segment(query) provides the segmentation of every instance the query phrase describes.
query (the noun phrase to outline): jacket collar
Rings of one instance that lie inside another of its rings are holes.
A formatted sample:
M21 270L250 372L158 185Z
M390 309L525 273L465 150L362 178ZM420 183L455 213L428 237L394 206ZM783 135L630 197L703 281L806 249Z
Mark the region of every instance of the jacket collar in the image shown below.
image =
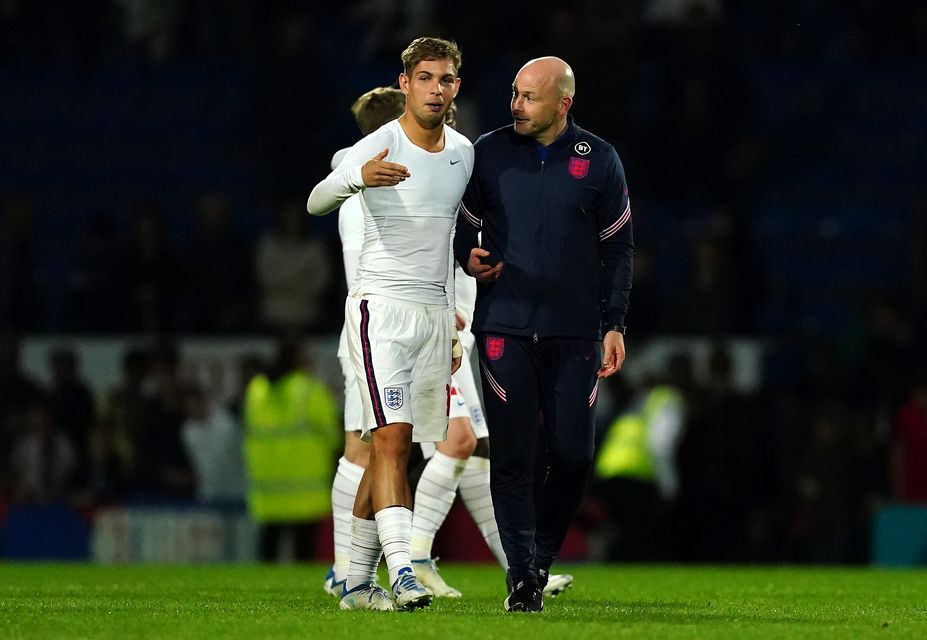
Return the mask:
M561 135L553 142L549 145L549 148L557 148L569 145L576 136L576 126L574 123L572 115L567 114L567 126Z

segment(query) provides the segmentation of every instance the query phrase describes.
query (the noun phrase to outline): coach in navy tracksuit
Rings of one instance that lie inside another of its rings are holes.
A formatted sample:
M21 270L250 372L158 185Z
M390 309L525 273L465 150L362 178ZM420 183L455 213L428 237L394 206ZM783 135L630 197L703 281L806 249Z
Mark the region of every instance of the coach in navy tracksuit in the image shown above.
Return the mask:
M515 76L511 106L514 124L484 135L475 144L475 167L459 213L454 249L458 261L480 283L473 322L482 366L484 398L490 431L491 485L495 513L508 563L512 590L505 604L508 610L537 611L543 608L542 588L581 500L594 452L593 408L599 379L619 371L625 358L624 324L632 278L633 241L630 208L623 167L613 146L576 125L568 115L575 86L571 68L559 58L547 57L528 62Z

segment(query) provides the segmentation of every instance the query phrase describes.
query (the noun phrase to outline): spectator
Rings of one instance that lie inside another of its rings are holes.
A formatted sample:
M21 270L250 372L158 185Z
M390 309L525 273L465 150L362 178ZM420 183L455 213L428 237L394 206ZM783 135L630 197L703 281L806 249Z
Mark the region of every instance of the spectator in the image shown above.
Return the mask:
M13 495L14 501L28 503L50 503L66 498L73 487L72 482L77 466L76 453L65 433L54 423L48 402L37 395L29 404L21 424L22 433L15 440L12 451L11 460Z
M686 293L681 298L682 305L676 315L678 325L688 332L696 334L719 335L727 335L734 329L738 303L738 292L735 288L735 271L723 244L718 239L709 236L696 239L691 247L693 264L689 271L691 279L684 289Z
M808 409L807 436L801 448L800 465L791 485L792 502L786 532L790 548L790 561L822 563L840 563L846 561L851 539L851 520L854 507L853 475L856 471L852 440L849 436L849 407L840 400L820 401Z
M281 332L295 331L299 332L316 329L327 311L320 302L332 283L333 271L332 260L328 246L324 241L309 234L307 230L307 217L302 200L291 199L286 201L279 213L275 228L259 240L256 256L256 271L261 291L261 315L266 328Z
M124 302L128 307L128 318L123 330L156 333L172 328L172 315L177 308L175 297L178 287L179 276L177 259L165 236L163 214L155 204L146 202L137 206L134 212L134 234L129 243L124 249L119 260L119 274L125 281L126 290L122 294Z
M118 6L121 14L119 24L123 38L137 53L140 61L155 66L167 62L174 54L176 49L183 44L179 37L180 29L184 14L183 3L173 0L154 2L142 0L117 0L114 4Z
M148 354L141 349L131 348L122 357L122 381L105 395L100 414L100 419L92 440L91 455L95 489L104 497L123 496L136 490L139 485L138 471L145 404L143 389L149 365Z
M927 370L922 369L916 375L909 394L899 410L895 419L895 427L893 435L892 467L893 495L895 499L905 502L920 503L927 503Z
M667 559L667 515L679 492L679 476L676 466L676 448L685 428L686 414L685 390L680 384L680 369L686 369L684 379L690 379L691 359L677 354L671 360L666 374L645 383L626 411L619 415L607 430L596 456L594 492L608 513L605 553L606 560L649 561Z
M293 545L292 555L303 560L313 557L317 522L331 511L330 488L339 446L340 425L337 405L329 389L312 375L301 347L293 341L281 341L275 361L267 371L256 376L248 384L245 397L245 458L248 477L248 506L251 516L260 526L259 556L264 562L284 558L284 538Z
M52 423L62 432L69 441L74 451L76 460L76 482L83 486L87 484L89 471L89 449L91 432L95 423L95 411L94 400L88 388L80 378L78 358L73 350L62 348L53 351L50 356L50 363L52 371L52 386L49 397L49 408Z
M237 504L243 502L245 493L245 481L242 457L242 434L238 424L228 410L216 403L211 402L199 386L191 383L183 389L183 400L185 417L181 434L187 457L191 462L195 480L195 492L197 500L204 504Z
M36 383L23 373L20 367L20 345L18 337L11 333L0 331L0 497L7 493L10 487L11 478L9 474L10 464L9 456L13 446L14 437L18 436L18 431L24 422L27 409L40 393L40 388Z
M266 363L261 355L252 352L244 354L237 360L237 385L233 393L229 406L229 410L237 422L243 423L244 417L244 405L247 387L252 379L267 369Z
M722 345L715 345L709 355L706 383L698 389L696 398L690 398L691 410L677 458L680 474L680 494L675 515L677 530L687 532L677 542L679 558L688 561L718 562L745 560L748 522L753 511L768 498L771 491L765 472L773 455L773 451L760 449L760 420L753 397L735 388L733 361L730 354Z
M115 332L126 329L126 317L125 301L118 295L113 295L120 285L118 236L113 221L104 212L94 216L82 231L77 246L76 265L71 275L70 290L70 307L74 329L84 332Z
M140 447L137 465L141 491L160 497L186 499L193 496L193 474L181 437L181 429L184 419L181 395L181 385L178 374L179 355L172 344L161 344L152 353L149 374L141 419Z
M187 309L192 316L189 320L190 328L199 333L225 333L244 330L247 326L253 292L251 273L252 258L250 245L237 232L231 222L228 196L220 192L203 194L197 203L198 228L190 249L189 258Z

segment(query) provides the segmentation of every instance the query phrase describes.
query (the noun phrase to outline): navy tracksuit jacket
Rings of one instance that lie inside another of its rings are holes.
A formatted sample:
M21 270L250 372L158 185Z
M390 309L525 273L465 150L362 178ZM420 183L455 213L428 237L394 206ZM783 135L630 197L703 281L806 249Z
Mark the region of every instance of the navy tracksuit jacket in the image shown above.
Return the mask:
M511 125L481 136L475 144L475 166L458 215L454 251L459 264L466 266L471 249L479 245L491 253L486 263L505 262L500 279L489 285L479 285L473 323L480 355L485 407L490 429L491 485L496 517L513 582L537 578L539 571L547 571L557 554L581 500L594 452L593 408L597 390L597 371L601 363L600 340L605 330L623 330L632 278L633 239L630 208L623 167L613 146L576 125L569 116L567 129L551 146L543 148L532 139L515 133Z

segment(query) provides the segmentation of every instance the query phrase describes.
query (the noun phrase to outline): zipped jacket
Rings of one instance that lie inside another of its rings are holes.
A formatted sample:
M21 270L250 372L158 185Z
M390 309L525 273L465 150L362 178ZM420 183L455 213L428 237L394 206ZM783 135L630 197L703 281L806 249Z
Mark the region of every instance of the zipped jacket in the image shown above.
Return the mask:
M475 167L459 210L454 245L455 257L465 270L471 249L479 246L491 252L485 263L505 262L500 278L491 284L479 285L472 327L475 332L496 332L537 338L560 337L599 339L609 330L624 330L632 279L633 240L630 204L623 166L613 145L577 126L569 116L567 130L545 150L531 138L517 134L511 125L483 135L475 142Z

